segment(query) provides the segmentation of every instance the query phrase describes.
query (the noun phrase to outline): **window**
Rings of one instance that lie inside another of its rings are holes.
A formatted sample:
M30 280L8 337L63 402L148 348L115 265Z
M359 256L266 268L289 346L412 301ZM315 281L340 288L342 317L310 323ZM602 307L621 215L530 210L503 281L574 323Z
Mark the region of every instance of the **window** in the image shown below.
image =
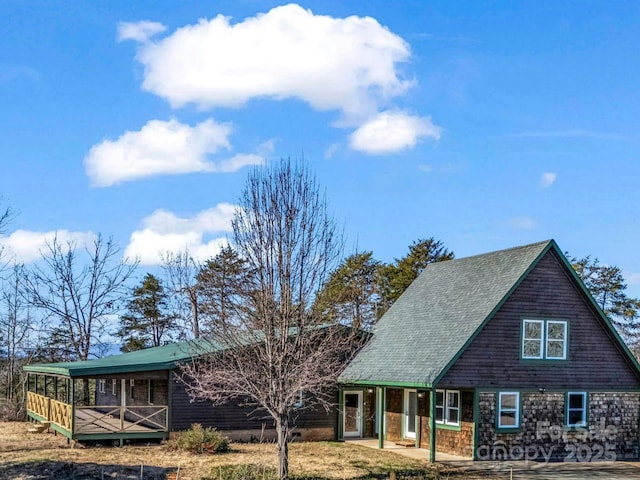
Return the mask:
M155 384L153 379L149 379L148 382L148 403L153 406L155 399Z
M298 393L298 399L294 405L295 408L301 408L304 404L304 397L303 390L299 390Z
M587 396L586 392L569 392L567 395L567 426L576 427L586 426L586 418Z
M498 428L519 428L519 411L520 407L519 392L499 392L498 419Z
M456 390L436 390L436 423L451 425L459 425L460 419L460 392Z
M130 388L129 395L131 400L135 399L134 398L134 379L130 379Z
M116 379L112 379L112 395L115 396L117 395L117 381Z
M98 382L98 387L99 393L100 393L104 394L106 391L106 380L104 379L99 379Z
M523 319L522 344L522 359L541 359L562 360L566 359L567 341L567 322L559 320L539 320Z

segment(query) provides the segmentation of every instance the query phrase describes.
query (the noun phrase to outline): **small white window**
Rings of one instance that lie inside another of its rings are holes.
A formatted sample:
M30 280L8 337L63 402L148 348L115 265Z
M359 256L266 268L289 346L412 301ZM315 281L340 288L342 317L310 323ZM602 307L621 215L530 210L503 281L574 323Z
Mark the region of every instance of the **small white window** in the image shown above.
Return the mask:
M538 359L565 360L567 351L567 322L560 320L540 320L524 319L522 326L522 359Z
M436 390L436 423L451 425L459 425L460 421L460 392L456 390Z
M135 399L134 398L134 388L135 384L134 379L130 379L130 388L129 395L131 400Z
M115 396L117 395L117 381L116 379L112 379L112 395Z
M104 379L99 379L98 382L98 387L99 393L100 393L104 394L106 391L106 380Z
M519 392L499 392L498 419L498 428L519 428L519 413L520 407Z
M550 320L546 322L546 358L551 359L566 359L566 335L567 323L564 321L552 321Z
M523 320L523 350L522 354L523 358L532 359L539 359L543 358L543 330L544 322L541 320Z
M579 427L586 426L587 398L586 392L569 392L567 395L567 425L571 427Z

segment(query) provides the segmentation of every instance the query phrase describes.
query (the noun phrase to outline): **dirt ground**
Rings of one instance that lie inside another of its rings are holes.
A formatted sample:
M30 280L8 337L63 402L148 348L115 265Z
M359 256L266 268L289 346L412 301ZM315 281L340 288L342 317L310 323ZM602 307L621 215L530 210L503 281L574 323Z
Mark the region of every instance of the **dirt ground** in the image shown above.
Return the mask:
M125 446L121 448L106 444L72 448L65 437L51 433L27 433L28 423L9 422L0 424L0 479L30 480L51 479L63 480L80 479L129 479L166 480L169 473L180 471L179 480L197 479L243 478L236 469L248 466L255 470L267 472L276 467L276 449L274 444L247 444L233 443L231 453L212 455L199 455L170 451L163 445L157 444ZM290 467L292 476L300 478L342 479L371 478L388 475L391 471L404 472L424 472L426 479L441 470L445 478L450 475L437 466L435 471L428 464L387 452L376 452L364 447L331 442L291 444Z

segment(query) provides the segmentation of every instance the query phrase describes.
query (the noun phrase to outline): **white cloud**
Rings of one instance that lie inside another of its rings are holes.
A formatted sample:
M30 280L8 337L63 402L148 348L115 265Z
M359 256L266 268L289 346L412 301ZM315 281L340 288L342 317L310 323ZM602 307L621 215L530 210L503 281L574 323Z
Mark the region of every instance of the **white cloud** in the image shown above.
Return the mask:
M143 88L166 99L176 108L192 102L202 108L221 107L240 107L252 98L265 97L274 99L299 98L318 110L340 110L345 116L345 121L359 123L362 119L372 115L392 98L405 93L413 82L399 78L396 65L409 59L410 49L405 41L372 18L352 16L344 18L317 15L295 4L288 4L231 25L230 18L219 15L210 20L202 19L197 24L184 26L162 39L143 42L149 38L140 34L142 40L136 59L144 65Z
M148 21L141 21L137 22L119 22L117 29L118 33L117 37L118 41L131 40L143 43L147 42L154 36L165 31L166 27L160 23Z
M231 148L229 139L232 129L230 125L217 123L213 119L208 119L192 127L173 119L168 121L151 120L138 131L127 131L116 140L106 140L92 147L85 159L86 172L94 186L104 187L127 181L163 174L180 174L196 172L231 172L250 164L260 164L263 160L252 154L240 154L230 159L217 162L209 161L209 156L223 149L227 150Z
M42 232L38 231L21 230L17 230L7 236L0 236L0 249L3 249L3 259L18 263L30 263L41 259L41 252L47 252L47 243L50 243L56 237L63 247L69 242L73 242L79 247L83 247L92 242L96 237L94 233L90 232L76 232L64 230Z
M224 245L228 244L225 234L231 231L231 222L235 208L233 204L221 203L215 207L201 212L192 217L180 217L173 213L165 210L157 210L143 220L143 229L132 232L128 246L125 250L125 257L139 258L142 265L161 265L161 255L168 251L173 252L179 252L187 248L193 257L202 260L209 258L217 254Z
M372 155L379 155L392 153L414 147L419 140L425 137L440 138L441 128L433 124L430 118L410 115L405 112L398 111L394 112L384 112L380 113L368 121L350 135L350 148Z
M540 184L541 188L547 188L554 184L557 178L557 174L553 172L546 172L541 175Z
M519 229L531 230L536 227L536 223L534 219L530 217L524 216L520 216L518 217L514 217L510 218L508 222L511 227Z

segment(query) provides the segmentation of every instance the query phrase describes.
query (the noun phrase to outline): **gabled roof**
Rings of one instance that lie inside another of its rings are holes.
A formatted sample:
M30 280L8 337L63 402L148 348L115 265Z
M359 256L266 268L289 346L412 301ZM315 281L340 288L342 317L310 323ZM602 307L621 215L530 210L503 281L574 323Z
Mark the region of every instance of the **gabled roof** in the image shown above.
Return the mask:
M542 242L465 258L429 264L421 274L383 316L376 325L372 339L348 366L339 378L342 383L349 383L426 387L432 386L470 342L487 320L491 318L526 275L552 247L563 258L554 240Z
M201 341L195 340L175 343L111 356L93 360L29 365L23 368L26 372L50 374L73 377L80 377L113 374L160 370L172 369L180 362L188 360L195 356L216 351L220 348L210 341Z

